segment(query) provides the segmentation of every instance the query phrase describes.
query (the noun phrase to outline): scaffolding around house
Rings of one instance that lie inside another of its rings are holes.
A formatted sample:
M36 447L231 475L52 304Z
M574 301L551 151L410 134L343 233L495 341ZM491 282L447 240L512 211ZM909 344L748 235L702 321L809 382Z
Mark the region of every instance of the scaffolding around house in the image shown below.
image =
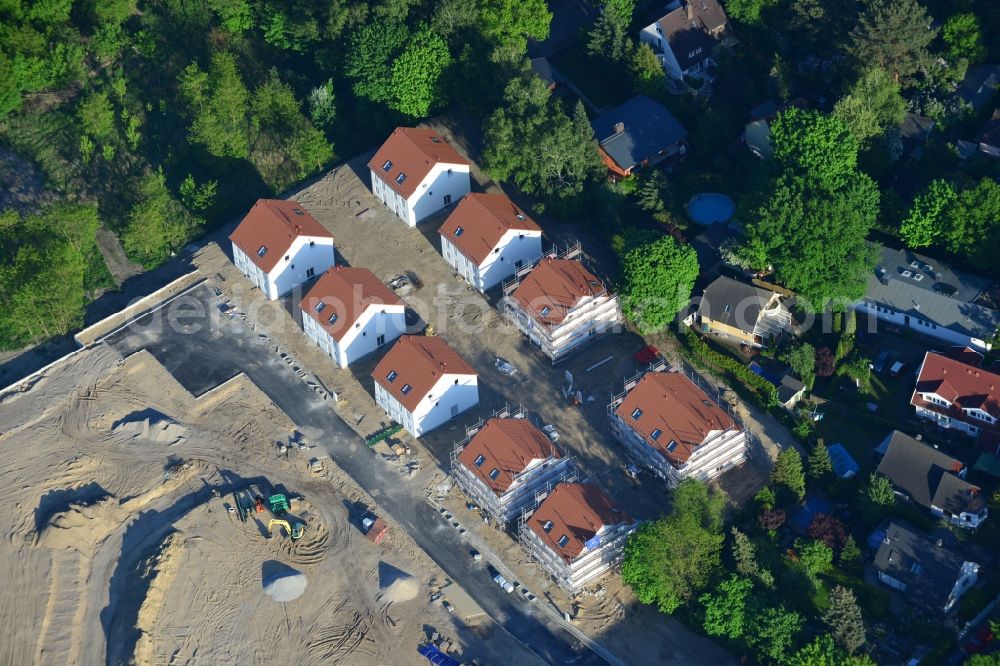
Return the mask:
M517 269L512 277L502 282L502 294L506 297L511 293L519 286L522 279L526 276L542 261L546 259L576 259L582 256L582 244L578 241L560 252L558 246L554 246L544 253L540 258Z

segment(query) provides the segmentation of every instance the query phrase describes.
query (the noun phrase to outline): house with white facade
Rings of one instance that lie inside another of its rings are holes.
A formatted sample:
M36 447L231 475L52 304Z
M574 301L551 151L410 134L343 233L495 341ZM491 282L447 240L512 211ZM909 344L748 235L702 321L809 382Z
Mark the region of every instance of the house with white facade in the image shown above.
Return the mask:
M334 237L300 204L293 200L259 199L230 236L235 266L271 300L275 300L322 273L335 264Z
M398 127L375 154L368 164L370 170L373 194L411 228L428 217L457 202L471 190L470 163L432 129Z
M1000 313L982 302L981 296L993 285L988 279L954 270L948 265L906 249L898 250L882 247L878 266L869 277L865 297L855 306L858 311L887 324L908 328L951 345L966 346L981 352L991 349L991 341L1000 326Z
M893 431L883 444L886 451L876 471L888 478L898 494L911 501L930 510L932 514L960 527L977 528L988 516L987 502L981 489L965 480L967 469L964 464L941 451L899 431Z
M304 333L342 368L392 342L405 333L405 306L402 300L368 269L340 266L336 266L320 277L299 304Z
M554 486L562 481L575 480L575 468L570 458L565 457L553 441L527 418L526 410L520 409L505 416L491 418L468 429L466 438L455 447L451 462L452 476L468 498L478 506L483 516L502 526L520 517L523 509L536 507Z
M377 404L385 410L390 417L417 438L478 404L478 373L440 337L407 335L401 337L377 365L371 376L375 381L375 397Z
M530 515L526 514L520 521L518 533L521 546L529 556L543 567L560 587L572 593L576 593L599 578L621 561L625 544L629 536L637 530L637 521L616 506L600 487L592 483L559 483Z
M649 469L672 487L688 477L706 482L743 464L747 457L748 440L746 429L724 408L684 374L668 370L660 361L644 374L625 382L625 392L614 397L608 409L612 436L622 444L637 463Z
M900 592L911 603L935 614L944 614L952 610L961 598L977 581L980 567L977 563L966 560L939 541L934 542L918 532L911 526L899 520L893 520L886 527L874 559L874 566L880 582Z
M580 251L578 246L560 256L551 255L543 258L536 264L519 269L513 278L503 284L504 296L500 305L501 313L551 360L557 362L603 334L617 331L622 323L622 315L618 298L576 258Z
M512 276L517 269L537 261L542 255L542 229L504 194L470 193L461 200L439 229L443 257L455 271L480 292L484 292Z
M934 352L927 352L921 364L911 402L918 417L936 423L940 428L957 430L977 440L983 449L992 450L992 446L982 446L988 442L996 442L1000 437L1000 375Z
M674 0L667 5L668 12L660 19L644 28L640 33L640 43L648 44L657 56L669 78L680 81L687 76L699 74L714 64L712 58L732 35L727 17L718 0Z

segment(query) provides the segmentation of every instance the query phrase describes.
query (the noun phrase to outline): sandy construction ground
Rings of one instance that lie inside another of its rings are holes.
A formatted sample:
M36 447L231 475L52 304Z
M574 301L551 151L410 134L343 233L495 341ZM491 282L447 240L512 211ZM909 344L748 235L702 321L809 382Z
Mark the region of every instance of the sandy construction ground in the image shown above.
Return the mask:
M4 625L0 664L340 664L388 664L421 663L415 647L433 630L454 641L457 655L497 663L496 648L528 664L537 663L484 628L477 633L457 623L431 596L448 580L399 529L378 545L368 542L355 527L356 505L372 501L327 460L322 473L309 472L302 456L281 456L275 443L289 441L293 424L242 374L195 399L150 355L142 350L125 359L104 345L77 354L42 377L0 397L0 523L6 526L0 548L0 623ZM293 543L279 527L267 538L269 513L238 516L233 491L269 494L274 488L294 498L288 520L306 523L304 538ZM263 578L288 567L304 574L309 584L300 598L280 604L263 593ZM405 583L388 587L387 571L410 574Z

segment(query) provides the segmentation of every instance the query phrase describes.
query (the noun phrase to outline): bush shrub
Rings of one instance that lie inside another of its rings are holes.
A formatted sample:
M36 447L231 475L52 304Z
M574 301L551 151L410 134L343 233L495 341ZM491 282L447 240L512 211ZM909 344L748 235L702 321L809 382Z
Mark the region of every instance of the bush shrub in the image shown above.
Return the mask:
M714 350L693 331L689 328L686 333L686 341L690 350L704 365L713 366L717 369L730 374L754 391L760 398L765 407L772 407L778 404L777 388L767 380L753 372L740 361L723 353Z

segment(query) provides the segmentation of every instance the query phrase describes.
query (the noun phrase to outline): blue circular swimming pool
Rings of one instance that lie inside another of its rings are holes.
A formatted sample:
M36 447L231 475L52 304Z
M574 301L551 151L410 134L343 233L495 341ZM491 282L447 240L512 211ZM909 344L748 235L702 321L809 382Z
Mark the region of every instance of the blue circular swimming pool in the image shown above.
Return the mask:
M697 224L706 225L729 222L735 211L735 203L730 197L717 193L701 193L691 198L686 207L688 217Z

